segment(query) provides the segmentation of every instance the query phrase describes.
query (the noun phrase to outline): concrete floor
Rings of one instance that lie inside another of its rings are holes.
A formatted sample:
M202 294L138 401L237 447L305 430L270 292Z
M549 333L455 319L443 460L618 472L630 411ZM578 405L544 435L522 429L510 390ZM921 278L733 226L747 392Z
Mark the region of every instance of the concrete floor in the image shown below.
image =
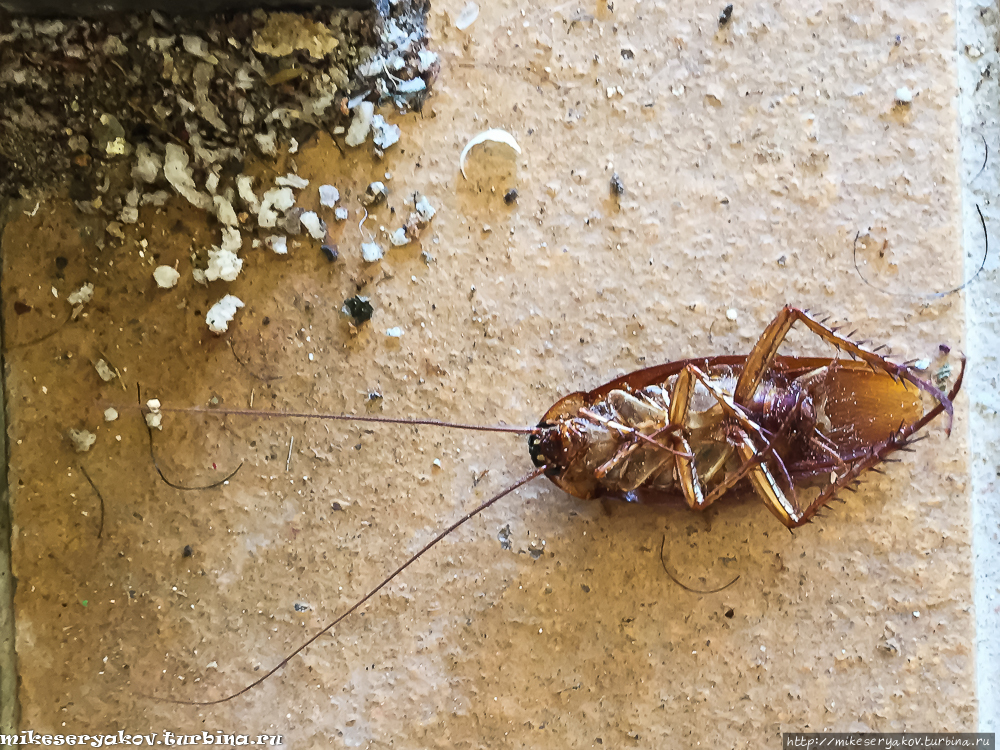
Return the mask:
M120 249L100 252L85 240L84 219L58 200L11 220L4 234L4 306L22 727L42 731L281 732L292 747L581 746L766 747L790 730L973 730L977 722L975 653L992 660L989 559L996 547L994 510L978 505L975 571L971 498L989 498L992 464L976 452L995 422L988 371L977 360L950 441L935 424L915 454L866 483L856 499L792 536L755 502L724 503L704 514L582 504L537 481L463 528L357 616L247 696L210 708L177 707L148 695L207 701L248 684L467 508L528 470L520 439L433 431L169 416L156 445L165 472L186 482L210 482L245 458L244 470L226 487L203 492L172 491L152 473L142 423L129 405L136 382L169 405L225 405L363 413L378 390L384 415L531 425L559 395L650 364L689 356L745 352L783 303L823 308L851 320L867 337L891 342L897 359L931 357L941 343L988 353L996 262L968 293L929 300L905 296L958 285L963 278L962 197L979 132L996 145L995 114L963 103L959 145L956 80L974 75L967 58L955 66L955 17L930 3L742 7L724 31L704 4L632 2L519 10L509 1L489 5L466 33L450 26L463 2L436 5L431 22L443 56L441 81L422 115L398 118L405 139L380 162L361 149L344 157L322 137L295 156L300 175L338 185L351 203L370 181L391 172L389 205L367 223L393 229L414 190L440 208L420 247L396 250L374 269L361 263L356 220L340 228L341 263L330 267L308 240L284 259L249 249L241 279L206 291L186 275L172 292L156 291L141 242L183 272L191 245L213 241L207 221L180 202L147 214ZM473 164L468 182L457 171L457 155L471 134L500 125L516 135L525 153L511 170L500 156ZM204 310L227 290L247 301L227 338L215 339L204 329ZM373 297L377 315L361 336L352 336L338 310L359 288ZM670 562L684 581L707 588L741 574L738 584L717 595L691 595L665 578L657 554L665 533ZM876 290L859 280L850 253L856 232L868 231L889 253L863 258ZM65 294L89 279L98 288L87 317L66 325ZM995 29L995 11L963 7L959 40ZM979 666L979 724L996 727L991 673ZM90 364L103 355L121 368L127 388L100 382ZM92 452L78 456L63 435L84 425L99 435ZM996 184L994 161L969 184L987 199ZM964 222L966 256L982 248L979 226ZM620 204L607 190L614 171L628 188ZM108 402L121 406L122 419L105 425L100 416ZM893 103L903 85L917 93L908 108ZM62 279L52 273L58 253L72 259ZM521 192L513 207L500 198L511 184ZM15 315L19 299L40 314Z

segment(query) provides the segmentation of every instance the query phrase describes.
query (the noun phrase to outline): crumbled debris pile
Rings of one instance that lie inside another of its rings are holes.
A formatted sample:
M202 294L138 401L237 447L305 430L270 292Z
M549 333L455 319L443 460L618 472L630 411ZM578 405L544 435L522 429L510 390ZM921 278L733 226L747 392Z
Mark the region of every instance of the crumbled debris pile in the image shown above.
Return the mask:
M167 17L156 11L99 20L14 18L0 14L0 182L0 198L22 196L67 183L70 195L83 210L127 220L137 206L136 189L127 197L130 173L143 201L156 200L143 178L155 177L164 160L177 165L187 157L194 185L166 179L181 194L208 186L213 194L233 187L247 156L274 156L284 146L293 151L319 129L339 137L362 101L393 105L402 110L419 108L437 71L437 56L426 49L426 2L400 0L384 18L373 12L317 10L303 14L252 12L198 19Z

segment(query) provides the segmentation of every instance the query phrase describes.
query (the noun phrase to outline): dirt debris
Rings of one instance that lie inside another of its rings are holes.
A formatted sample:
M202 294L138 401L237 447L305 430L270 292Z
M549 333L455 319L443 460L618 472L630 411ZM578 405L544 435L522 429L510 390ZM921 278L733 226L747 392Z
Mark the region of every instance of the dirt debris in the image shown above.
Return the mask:
M391 104L400 111L420 108L437 70L437 56L426 48L426 4L418 1L392 4L385 18L374 12L317 9L303 14L254 12L213 16L208 19L172 18L158 12L94 19L39 20L0 14L0 98L6 103L0 114L0 197L25 197L50 188L64 188L82 210L117 219L123 210L157 201L156 188L173 186L196 204L233 190L246 158L275 156L281 144L302 144L321 129L336 137L346 132L352 109L364 103L374 106ZM125 199L131 188L137 189L131 203Z

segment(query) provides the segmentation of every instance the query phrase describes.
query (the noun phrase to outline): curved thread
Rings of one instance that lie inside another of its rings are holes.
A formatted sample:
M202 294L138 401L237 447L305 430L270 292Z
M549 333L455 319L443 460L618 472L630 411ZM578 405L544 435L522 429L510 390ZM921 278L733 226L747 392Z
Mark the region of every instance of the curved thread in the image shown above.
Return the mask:
M988 162L989 154L989 150L987 142L984 136L980 133L984 148L984 156L983 163L980 169L974 177L969 182L976 180L985 170Z
M103 537L105 519L105 501L102 494L82 464L78 464L79 469L95 493L99 501L99 508L100 512L99 521L99 525L97 537L100 541Z
M155 455L154 444L153 430L145 420L145 415L143 415L143 423L147 431L149 439L149 453L151 462L153 467L163 482L170 487L178 490L191 491L198 491L212 489L223 485L235 476L242 467L245 461L241 460L240 464L232 472L222 479L208 485L192 487L181 485L168 479L159 466ZM139 402L140 414L142 407L141 386L137 382L137 397Z
M984 218L978 203L976 209L981 222L984 238L984 252L981 263L975 274L958 286L946 291L930 293L893 292L874 285L862 272L858 262L858 252L857 245L860 234L860 230L856 235L853 247L853 262L856 272L866 285L882 293L890 296L926 299L938 299L962 290L976 279L984 269L988 256L989 249L988 234Z
M244 465L245 461L241 460L240 464L229 474L225 477L208 485L200 486L185 486L174 482L167 478L159 466L156 459L154 447L153 429L146 425L146 427L149 437L149 447L150 457L153 467L163 482L170 487L178 490L191 491L198 491L216 488L223 485L234 477Z
M668 568L664 557L665 533L661 539L660 557L661 565L669 578L677 585L690 592L700 594L711 594L720 592L728 588L737 582L741 578L740 573L730 582L718 588L706 590L695 589L684 584L679 581Z

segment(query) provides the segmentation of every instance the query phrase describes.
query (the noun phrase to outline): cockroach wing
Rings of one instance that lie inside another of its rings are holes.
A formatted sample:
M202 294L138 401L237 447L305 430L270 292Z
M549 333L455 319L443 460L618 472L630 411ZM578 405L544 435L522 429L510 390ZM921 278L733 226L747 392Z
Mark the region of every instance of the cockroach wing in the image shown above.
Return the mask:
M822 381L815 386L813 393L820 428L834 445L843 460L850 461L873 447L884 443L902 428L911 426L924 416L925 406L920 389L904 380L896 380L885 372L874 372L861 362L838 362L828 367Z

